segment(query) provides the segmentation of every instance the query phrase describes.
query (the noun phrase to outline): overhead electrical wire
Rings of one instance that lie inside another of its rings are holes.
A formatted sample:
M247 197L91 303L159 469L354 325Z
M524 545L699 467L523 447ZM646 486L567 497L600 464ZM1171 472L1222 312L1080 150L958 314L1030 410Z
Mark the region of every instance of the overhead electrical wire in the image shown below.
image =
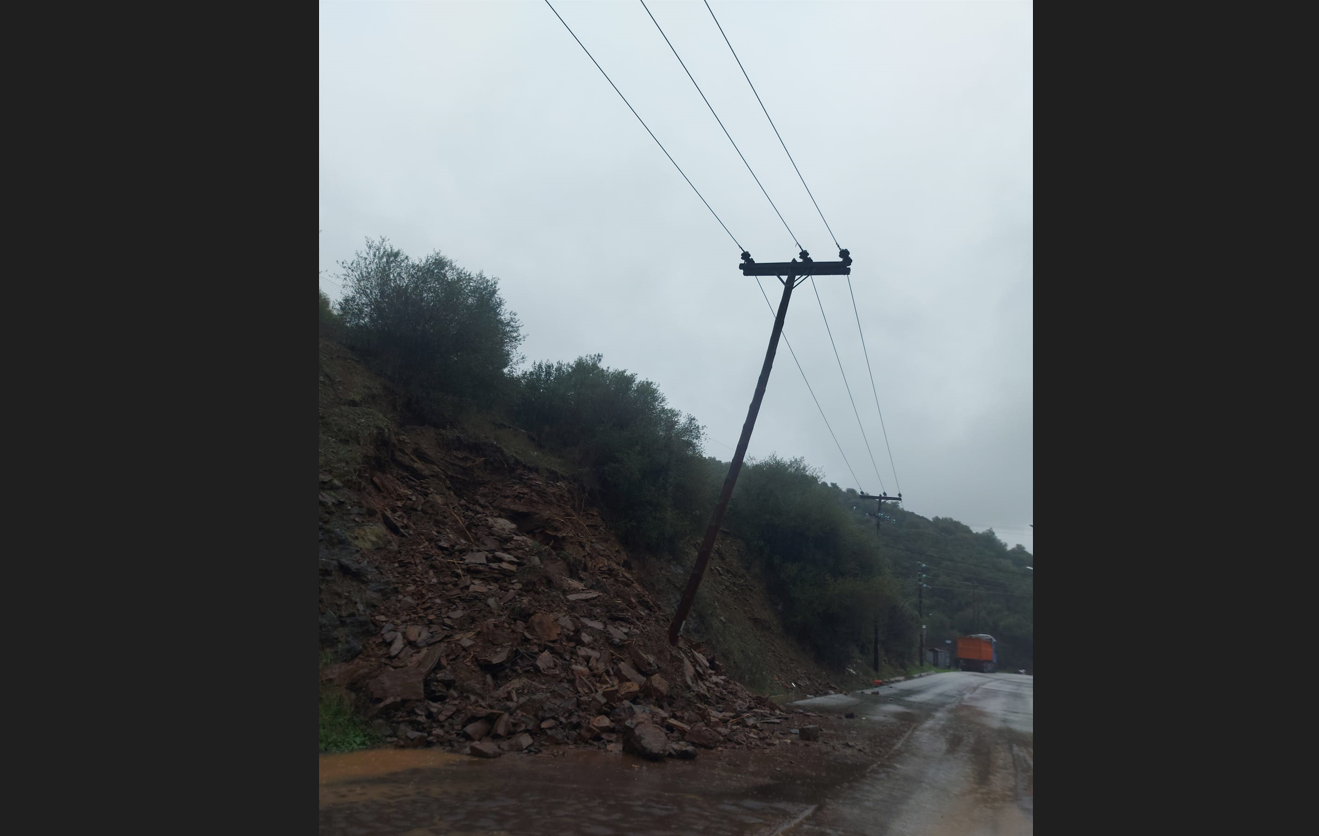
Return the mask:
M745 252L745 248L741 246L728 228L719 217L658 139L612 81L580 40L550 3L549 0L545 0L547 5L569 32L574 39L588 56L642 125L651 136L666 156L679 172L733 241L740 251Z
M562 17L548 0L544 0L547 5L601 73L648 133L702 202L738 248L744 252L746 251L703 196L649 127L644 121L608 75ZM799 241L782 215L746 159L732 138L729 132L703 92L668 37L643 0L641 0L643 7L675 56L720 126L766 198L797 246L801 248ZM812 201L835 244L841 248L832 230L819 207L804 178L787 148L786 144L769 114L764 104L750 79L735 50L710 7L707 1L706 6L710 12L719 30L750 86L778 139ZM799 361L785 333L783 339L788 348L819 411L854 480L861 490L860 483L843 450L811 386ZM857 408L844 372L843 377L846 388L860 427L874 469L882 489L886 489L879 472L861 422ZM832 336L818 291L812 277L812 283L826 326L841 372L843 371L840 357ZM757 284L772 314L775 314L773 306L758 279ZM892 464L891 448L889 452L891 466ZM859 314L857 313L858 326L860 329ZM896 471L894 467L895 484L897 480ZM886 447L888 442L885 428ZM878 408L877 391L875 397ZM855 310L855 300L853 295L854 312ZM872 389L874 388L873 377L872 373ZM881 424L883 429L882 414L881 414ZM849 279L849 292L850 290L850 277ZM869 368L868 354L867 363Z
M1009 592L1005 591L981 588L978 591L984 594L996 594L1009 595L1019 597L1033 597L1032 593ZM943 587L929 586L930 589L943 589L956 591L969 592L977 591L973 588L951 587Z
M773 201L769 196L765 188L736 144L731 135L695 79L656 19L649 9L644 0L640 0L641 4L653 22L686 73L714 117L755 181L765 196L799 249L803 248Z
M826 330L832 347L851 403L869 455L874 469L882 489L886 492L886 488L880 475L871 450L853 397L842 365L840 356L832 335L817 287L812 276L811 281L814 292L826 326Z
M945 567L935 565L932 563L920 563L938 572L942 572L965 577L980 581L996 584L1008 589L1014 589L1009 585L1010 581L1008 581L952 570ZM904 555L900 556L905 560L909 560L916 564L921 562L913 558ZM989 568L988 571L995 571Z
M722 442L712 438L706 435L706 440L711 441L719 445L735 452L735 448Z
M841 247L839 243L804 178L786 146L786 144L773 121L755 87L730 41L709 4L708 0L705 0L705 4L737 63L752 90L786 154L798 175L801 182L828 231L836 246ZM863 332L862 335L862 342L869 375L872 383L872 390L880 419L881 426L890 460L890 464L894 474L895 484L899 493L901 493L900 480L896 472L896 468L891 450L891 446L887 437L886 427L882 417L882 409L880 409L877 393L877 388L874 383L873 372L868 356L868 350L865 345ZM851 285L849 275L848 280L849 293L851 296L859 331L861 330L859 315ZM870 451L868 439L865 439L868 452ZM872 466L875 466L872 452L871 454ZM851 398L850 387L849 388L849 398ZM878 476L878 470L876 465L876 475ZM880 486L883 487L882 477ZM853 400L854 412L856 408ZM865 434L863 428L863 439ZM835 346L835 353L838 353ZM858 421L860 421L858 413ZM822 303L821 308L823 313Z
M895 484L900 494L901 492L900 481L896 472L896 468L886 432L886 427L883 420L872 369L868 356L868 350L865 343L864 336L859 317L859 312L850 280L850 275L847 275L847 283L853 306L860 335L869 376L872 384L872 390L880 420L885 442L894 476Z
M947 578L948 582L959 582L963 583L977 581L995 585L990 588L999 588L1014 591L1019 591L1024 587L1013 587L1006 581L992 579L981 576L958 572L944 567L936 567L927 563L926 566L938 573L946 573L957 577Z
M943 578L943 580L952 583L956 582L965 583L982 582L995 585L990 588L998 588L1016 591L1027 587L1015 587L1010 585L1010 581L988 579L984 577L955 572L944 567L939 567L932 564L926 564L926 568L941 573L949 573L958 577Z
M730 42L707 0L705 4L716 24L719 30L750 86L788 157L819 214L836 246L842 249L822 213L799 169L793 159L766 108Z
M932 560L970 566L974 568L985 569L990 568L981 564L971 563L934 555L909 549L899 546L883 543L880 548L893 549L925 557ZM1000 571L1009 574L1017 574L1026 577L1033 577L1033 573L1023 572L1017 572L1013 570L1004 569L995 571Z
M822 408L811 387L802 367L793 350L785 332L780 335L787 346L820 413L847 467L858 487L858 492L864 492L861 488L860 483L845 454ZM772 315L777 317L777 313L764 290L757 276L756 282Z

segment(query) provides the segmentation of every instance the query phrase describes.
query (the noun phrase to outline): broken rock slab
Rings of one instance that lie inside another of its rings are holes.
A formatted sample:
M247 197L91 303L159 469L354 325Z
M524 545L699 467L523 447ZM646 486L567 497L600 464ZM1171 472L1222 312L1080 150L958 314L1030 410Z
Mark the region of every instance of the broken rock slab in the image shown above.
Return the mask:
M541 642L552 642L559 638L561 627L550 615L543 613L535 613L528 621L528 628Z
M618 701L628 701L637 698L640 692L640 686L630 681L621 683L618 687Z
M667 696L669 686L666 680L660 674L654 674L647 679L644 687L644 691L653 698L660 699Z
M692 744L682 741L678 741L669 744L668 752L668 756L680 759L694 759L698 756L698 751Z
M808 725L800 727L800 738L805 741L818 741L820 738L821 730L819 726L813 725Z
M691 727L685 734L685 740L695 744L704 748L713 749L721 743L722 739L718 733L709 727L702 724L698 724Z
M667 756L669 743L666 735L660 728L649 722L640 722L634 727L626 730L624 742L626 750L647 759L654 760L662 760Z
M536 664L537 668L542 672L548 674L558 671L558 666L556 658L548 651L544 651L537 657Z
M416 667L388 668L369 682L368 690L372 697L384 700L424 700L424 674Z
M643 676L625 662L621 662L618 666L619 672L630 681L640 687L646 683L646 677Z
M474 756L485 758L499 758L503 753L499 746L492 742L486 741L472 743L468 748L468 753Z
M648 675L658 673L660 666L653 656L644 653L638 646L634 645L629 648L629 652L634 668L643 674Z
M522 751L533 745L533 739L531 735L525 732L515 736L502 745L506 751Z

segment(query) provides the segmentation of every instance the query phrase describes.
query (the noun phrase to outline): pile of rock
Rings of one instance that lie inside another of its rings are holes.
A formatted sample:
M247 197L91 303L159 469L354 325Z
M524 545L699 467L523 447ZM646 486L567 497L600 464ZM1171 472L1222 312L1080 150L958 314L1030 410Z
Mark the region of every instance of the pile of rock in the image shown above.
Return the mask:
M389 465L352 488L329 489L322 479L323 527L340 548L359 548L391 592L374 607L378 634L360 640L360 654L323 671L325 680L356 696L383 736L401 746L437 745L483 757L561 746L587 746L648 757L695 758L698 747L772 746L770 728L783 720L778 708L727 677L704 649L684 642L670 648L666 639L668 616L625 567L626 556L597 513L585 509L569 485L477 452L400 440Z

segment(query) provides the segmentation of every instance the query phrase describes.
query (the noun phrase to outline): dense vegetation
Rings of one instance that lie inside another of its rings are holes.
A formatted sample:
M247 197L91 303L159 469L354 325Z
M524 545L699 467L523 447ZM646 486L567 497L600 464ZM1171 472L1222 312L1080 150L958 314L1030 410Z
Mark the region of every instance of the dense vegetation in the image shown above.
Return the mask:
M561 451L583 467L584 480L610 514L616 534L626 543L652 550L670 550L692 531L698 518L708 511L714 495L707 485L703 491L701 447L703 431L694 418L670 408L656 385L627 372L603 367L600 355L583 357L570 364L539 362L517 377L518 391L513 413L518 424L552 448Z
M497 280L461 269L437 252L416 263L381 238L341 267L345 296L336 309L321 295L321 333L353 346L377 371L398 385L422 420L442 420L460 409L482 409L514 423L567 463L608 514L614 531L633 549L663 560L686 555L704 529L728 465L702 455L703 430L694 417L672 409L656 385L623 370L606 368L599 354L567 362L538 362L519 372L520 324L498 293ZM882 663L901 668L915 664L921 625L926 625L926 645L949 647L944 642L976 631L999 638L1001 668L1032 668L1031 555L1020 547L1010 549L991 532L977 533L952 519L926 519L887 505L883 511L895 520L876 531L873 504L822 480L806 462L772 456L744 467L724 526L741 540L779 610L786 630L834 668L871 658L878 625ZM919 572L925 571L924 620L917 614Z
M417 262L383 240L372 241L351 261L341 263L345 295L338 308L347 343L408 394L421 414L443 409L445 399L488 406L498 403L511 392L509 371L521 359L516 350L523 340L516 315L506 310L495 279L460 268L437 252Z

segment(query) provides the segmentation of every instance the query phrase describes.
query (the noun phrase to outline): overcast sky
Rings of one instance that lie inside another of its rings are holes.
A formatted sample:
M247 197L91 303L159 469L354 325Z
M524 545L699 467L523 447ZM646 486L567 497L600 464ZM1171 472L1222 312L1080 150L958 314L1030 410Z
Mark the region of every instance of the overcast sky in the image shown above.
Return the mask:
M780 347L748 456L803 457L841 486L904 494L903 508L928 517L951 516L1033 550L1033 345L1032 6L1024 2L710 2L840 243L855 259L851 278L894 464L890 463L844 276L815 280L882 482L873 467L809 282L794 292L785 330L856 477L850 473L785 346ZM330 2L320 4L319 257L322 289L339 298L334 273L371 237L385 236L415 259L438 250L463 267L499 278L502 295L524 325L527 360L569 360L590 353L657 383L675 408L694 414L707 429L707 452L727 460L739 437L773 321L754 280L739 274L739 251L543 0L498 2ZM639 2L551 1L731 231L758 261L789 261L798 249ZM646 2L798 238L816 261L837 260L836 248L703 2ZM782 289L773 278L761 280L776 306Z

